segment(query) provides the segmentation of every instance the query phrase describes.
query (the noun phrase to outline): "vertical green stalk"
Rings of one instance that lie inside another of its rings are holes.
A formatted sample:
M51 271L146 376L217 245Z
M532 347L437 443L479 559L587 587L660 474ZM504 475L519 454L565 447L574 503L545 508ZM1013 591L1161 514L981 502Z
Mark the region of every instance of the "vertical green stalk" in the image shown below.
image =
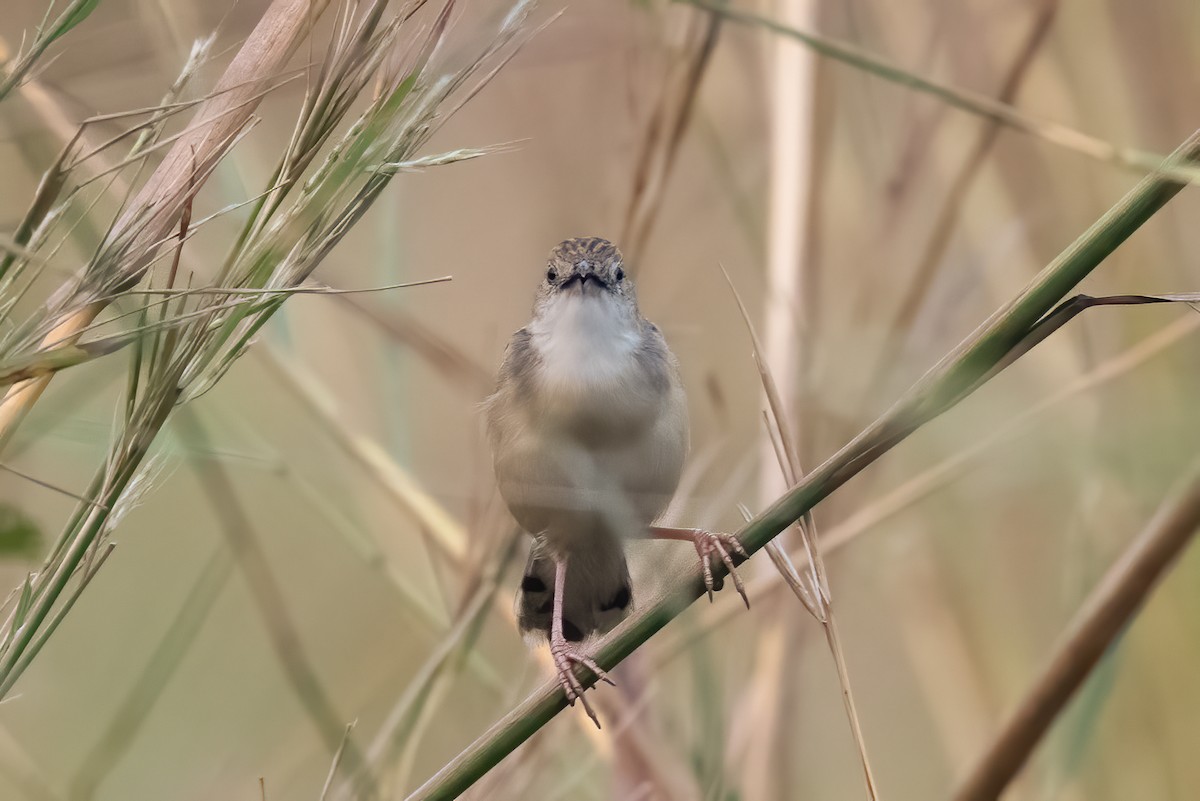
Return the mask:
M99 467L97 481L104 483L97 504L87 506L86 516L76 517L80 522L48 583L43 586L27 617L0 659L0 698L5 697L45 641L49 633L42 631L42 625L86 554L106 526L112 510L139 469L153 442L155 435L168 416L175 403L175 393L168 393L160 398L154 417L145 428L135 431L129 439L121 443L120 463L123 468L105 482L108 464ZM34 641L39 632L42 637Z

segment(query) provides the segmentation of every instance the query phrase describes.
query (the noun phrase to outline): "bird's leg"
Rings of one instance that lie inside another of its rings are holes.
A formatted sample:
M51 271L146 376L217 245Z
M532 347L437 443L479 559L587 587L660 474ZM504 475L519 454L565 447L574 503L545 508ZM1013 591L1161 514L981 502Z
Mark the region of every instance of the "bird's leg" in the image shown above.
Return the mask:
M592 658L582 653L577 644L567 641L563 633L563 604L565 581L567 569L567 556L555 557L555 573L553 606L550 641L550 649L556 666L558 679L565 693L569 704L573 706L576 699L580 700L585 711L599 729L599 720L584 695L584 688L574 669L576 665L581 665L589 669L601 680L613 685L614 683Z
M710 532L698 529L652 526L649 530L650 538L688 541L693 543L700 558L704 581L710 602L713 600L714 582L711 561L714 552L718 555L724 564L748 610L750 605L743 583L736 570L732 554L737 554L744 558L748 558L748 554L737 538L731 534Z

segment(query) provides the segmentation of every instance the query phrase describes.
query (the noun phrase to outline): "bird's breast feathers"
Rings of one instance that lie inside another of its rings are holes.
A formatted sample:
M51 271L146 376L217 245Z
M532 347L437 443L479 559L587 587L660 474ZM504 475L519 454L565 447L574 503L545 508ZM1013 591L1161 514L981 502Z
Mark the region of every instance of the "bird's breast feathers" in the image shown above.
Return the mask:
M648 524L665 508L678 482L687 447L688 431L686 400L673 359L660 334L634 312L601 298L561 298L550 304L513 340L502 376L503 387L487 404L500 492L523 527L564 545L563 538L592 536L598 526L626 533Z
M623 430L650 427L672 400L673 366L669 352L657 342L647 344L647 324L614 301L604 297L567 296L559 299L530 325L531 344L538 356L537 384L540 412L550 424L582 425L597 435L617 435Z

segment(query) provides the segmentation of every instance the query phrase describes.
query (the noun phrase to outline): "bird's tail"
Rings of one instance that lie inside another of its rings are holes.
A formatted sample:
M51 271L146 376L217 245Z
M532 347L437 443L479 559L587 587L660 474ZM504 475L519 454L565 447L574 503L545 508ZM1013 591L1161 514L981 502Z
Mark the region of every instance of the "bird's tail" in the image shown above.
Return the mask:
M566 640L578 642L592 635L605 633L623 619L633 607L629 572L623 548L619 542L611 542L579 552L571 551L564 583L563 614L563 630ZM551 632L556 564L555 559L536 544L531 551L516 599L516 612L522 634L535 639L548 639Z

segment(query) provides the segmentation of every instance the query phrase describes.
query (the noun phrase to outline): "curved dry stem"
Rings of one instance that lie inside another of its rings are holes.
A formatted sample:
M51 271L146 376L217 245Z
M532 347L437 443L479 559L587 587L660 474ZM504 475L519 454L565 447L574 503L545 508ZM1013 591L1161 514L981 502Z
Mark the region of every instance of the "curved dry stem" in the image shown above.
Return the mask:
M1148 524L1113 565L1084 602L1025 696L1004 722L994 740L980 756L951 796L956 801L990 801L999 797L1070 700L1107 651L1126 628L1168 568L1190 542L1200 524L1200 465L1193 467L1182 486L1165 501Z

